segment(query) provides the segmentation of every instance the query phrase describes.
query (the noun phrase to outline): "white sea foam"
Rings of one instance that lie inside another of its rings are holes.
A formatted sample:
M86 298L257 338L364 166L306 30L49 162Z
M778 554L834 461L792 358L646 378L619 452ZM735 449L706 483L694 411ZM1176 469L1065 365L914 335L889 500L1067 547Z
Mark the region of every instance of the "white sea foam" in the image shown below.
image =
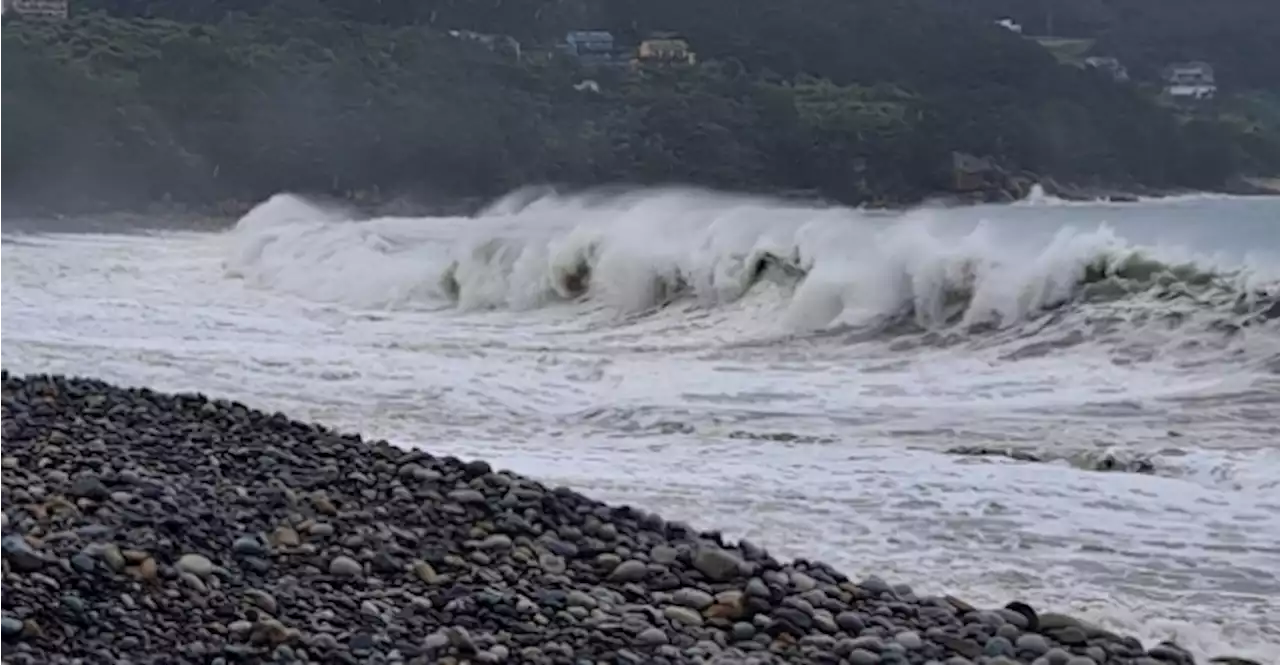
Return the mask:
M31 236L3 246L4 364L9 370L90 373L115 381L221 394L444 453L482 456L504 466L765 542L781 553L821 557L855 574L877 574L987 603L1018 599L1082 614L1150 641L1172 636L1201 655L1238 654L1272 664L1280 650L1280 453L1275 413L1280 405L1280 331L1261 315L1275 296L1280 201L1228 199L1112 205L1018 206L881 213L797 205L685 190L573 196L527 190L497 202L474 217L361 219L289 196L273 197L224 234ZM1104 458L1151 461L1154 474L1096 473L1089 464ZM958 446L1018 449L1044 462L950 454Z

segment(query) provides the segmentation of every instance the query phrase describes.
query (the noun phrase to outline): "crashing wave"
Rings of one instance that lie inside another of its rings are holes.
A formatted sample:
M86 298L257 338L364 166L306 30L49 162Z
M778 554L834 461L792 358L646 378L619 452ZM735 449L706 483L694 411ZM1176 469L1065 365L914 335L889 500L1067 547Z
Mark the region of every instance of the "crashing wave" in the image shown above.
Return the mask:
M555 303L586 302L630 314L659 310L684 299L711 309L775 290L785 310L779 319L799 332L857 329L885 334L949 330L964 333L1004 328L1089 307L1086 317L1105 328L1112 319L1158 320L1173 327L1194 319L1228 332L1280 318L1280 297L1275 277L1244 268L1223 269L1197 259L1168 260L1167 254L1128 243L1104 224L1093 230L1062 229L1048 241L1017 245L982 225L960 236L946 230L949 211L926 211L887 218L849 210L791 207L754 200L702 199L686 193L582 200L535 199L471 217L345 221L292 197L275 197L246 216L232 233L227 275L313 299L370 308L438 307L442 300L461 309L531 309Z

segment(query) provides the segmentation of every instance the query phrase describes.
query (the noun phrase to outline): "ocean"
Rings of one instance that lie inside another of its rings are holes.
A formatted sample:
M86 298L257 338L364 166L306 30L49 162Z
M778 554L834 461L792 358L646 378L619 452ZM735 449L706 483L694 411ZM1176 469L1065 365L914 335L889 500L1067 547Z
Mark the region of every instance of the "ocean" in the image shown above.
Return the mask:
M1280 662L1280 198L1189 196L1130 203L1069 203L1041 195L1013 205L880 211L820 207L686 189L564 196L518 191L471 217L363 219L289 195L274 196L241 219L210 228L164 222L4 220L2 362L9 371L77 374L165 390L203 392L430 451L468 457L764 544L777 554L823 560L854 576L874 575L981 604L1014 600L1075 614L1150 642L1171 637L1201 657L1229 654Z

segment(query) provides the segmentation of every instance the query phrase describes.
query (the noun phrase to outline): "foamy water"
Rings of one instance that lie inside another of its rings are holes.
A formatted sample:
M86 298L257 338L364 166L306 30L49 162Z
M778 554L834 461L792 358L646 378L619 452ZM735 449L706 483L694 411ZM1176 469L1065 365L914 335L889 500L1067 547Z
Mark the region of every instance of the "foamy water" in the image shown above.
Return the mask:
M1280 200L1189 198L1128 205L1069 204L1042 198L1019 205L888 214L802 207L688 191L573 198L513 196L474 218L350 220L292 197L275 197L224 233L40 234L6 232L3 253L3 360L8 370L89 374L129 384L212 393L441 453L483 457L505 467L767 544L778 553L822 558L855 575L874 574L982 603L1018 599L1086 616L1149 641L1171 637L1205 657L1229 653L1280 663L1280 320L1274 319L1280 261ZM1011 449L1035 455L1041 463L955 453L957 447ZM1105 458L1150 463L1150 474L1094 471Z

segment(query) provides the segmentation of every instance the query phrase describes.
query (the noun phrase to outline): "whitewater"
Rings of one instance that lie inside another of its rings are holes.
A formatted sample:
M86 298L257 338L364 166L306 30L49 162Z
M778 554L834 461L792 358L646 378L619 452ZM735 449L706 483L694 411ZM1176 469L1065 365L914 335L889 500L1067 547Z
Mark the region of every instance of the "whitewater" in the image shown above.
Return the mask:
M1018 600L1075 614L1150 642L1172 638L1202 658L1230 654L1280 664L1280 198L1182 197L1127 204L1065 202L1038 194L1014 205L869 212L684 189L567 195L519 191L468 217L371 218L290 195L276 195L241 218L210 230L158 220L4 220L2 362L9 371L84 374L126 384L217 395L442 454L484 458L499 466L764 544L778 554L822 559L853 575L873 575L981 604Z

